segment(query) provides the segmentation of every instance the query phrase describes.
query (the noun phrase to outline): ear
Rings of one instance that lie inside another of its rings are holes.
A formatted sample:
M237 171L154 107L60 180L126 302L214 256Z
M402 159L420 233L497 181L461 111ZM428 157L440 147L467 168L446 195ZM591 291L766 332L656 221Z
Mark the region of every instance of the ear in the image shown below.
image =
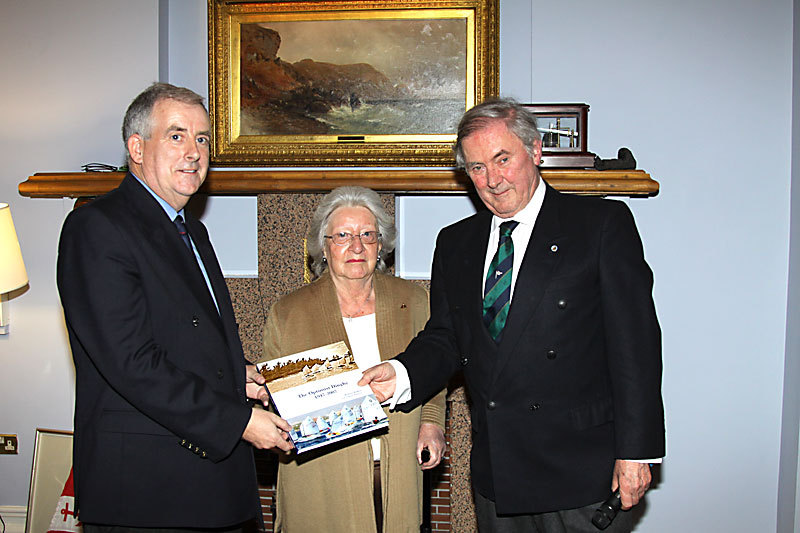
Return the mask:
M535 166L539 166L541 164L542 154L542 144L541 140L533 140L533 162Z
M131 160L135 163L141 165L143 160L143 145L144 141L142 137L138 134L133 134L128 138L127 143L127 147Z

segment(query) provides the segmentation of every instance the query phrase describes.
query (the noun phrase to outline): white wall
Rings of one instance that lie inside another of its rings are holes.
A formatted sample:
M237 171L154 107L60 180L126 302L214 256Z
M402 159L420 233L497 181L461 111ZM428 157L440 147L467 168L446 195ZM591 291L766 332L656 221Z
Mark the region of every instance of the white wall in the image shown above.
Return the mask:
M30 281L30 290L10 302L11 317L10 334L0 337L0 433L17 433L20 445L20 455L0 455L0 507L26 505L33 448L36 427L72 430L74 373L55 284L56 247L62 219L72 206L72 201L21 198L16 186L32 173L44 171L80 170L80 164L91 162L121 163L123 158L120 129L122 114L134 95L158 77L157 0L84 0L80 2L4 0L0 25L0 71L3 77L0 93L0 158L4 164L0 176L0 200L10 203Z
M603 157L613 157L620 145L631 148L640 165L662 184L657 198L629 201L643 236L646 254L656 276L655 298L664 334L664 396L667 410L668 452L660 483L650 494L638 532L697 531L751 532L776 530L787 302L792 94L792 0L684 1L661 3L634 0L550 2L527 0L501 0L501 92L524 101L577 101L591 104L589 148ZM0 57L5 83L0 92L0 131L5 169L0 178L0 201L10 201L31 279L31 291L12 301L11 335L0 339L0 403L0 433L20 433L21 455L0 457L0 505L25 505L34 427L72 428L72 373L53 278L58 227L71 202L23 199L16 192L17 183L35 171L76 169L83 161L119 161L119 121L130 98L158 75L157 2L97 1L65 4L54 1L22 2L6 2L0 25L0 44L17 52ZM177 54L191 66L183 74L170 69L170 81L205 79L205 47L181 49L173 36L192 35L204 21L205 3L172 0L169 13L171 67Z

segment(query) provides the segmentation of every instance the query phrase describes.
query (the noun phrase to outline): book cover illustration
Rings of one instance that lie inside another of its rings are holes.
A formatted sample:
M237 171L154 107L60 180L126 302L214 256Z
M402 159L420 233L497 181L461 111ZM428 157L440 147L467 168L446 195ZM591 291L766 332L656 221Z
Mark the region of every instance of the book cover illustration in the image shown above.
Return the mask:
M298 454L333 443L388 427L388 418L369 387L357 385L362 373L345 343L341 341L332 344L260 363L256 366L266 380L266 386L278 414L292 425L291 436Z

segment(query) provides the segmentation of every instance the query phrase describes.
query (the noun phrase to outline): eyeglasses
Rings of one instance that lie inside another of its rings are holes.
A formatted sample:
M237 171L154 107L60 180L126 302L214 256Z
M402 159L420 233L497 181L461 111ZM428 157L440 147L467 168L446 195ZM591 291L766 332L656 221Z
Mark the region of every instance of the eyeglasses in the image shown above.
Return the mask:
M355 237L359 238L362 244L375 244L378 240L381 234L376 231L366 231L357 235L347 232L338 232L331 235L324 235L324 237L332 240L334 244L342 246L345 245L349 245Z

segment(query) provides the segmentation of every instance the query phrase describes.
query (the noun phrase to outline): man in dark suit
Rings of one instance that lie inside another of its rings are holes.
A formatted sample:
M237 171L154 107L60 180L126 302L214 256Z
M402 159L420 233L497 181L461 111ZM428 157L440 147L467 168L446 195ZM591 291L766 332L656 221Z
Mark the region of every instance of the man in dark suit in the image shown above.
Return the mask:
M252 447L289 451L288 424L270 412L250 407L248 398L267 402L262 379L252 365L246 365L227 287L204 225L183 208L204 181L209 165L209 118L201 97L188 89L154 83L131 103L122 126L130 171L116 190L72 212L65 221L60 238L57 279L76 370L76 398L73 460L77 510L86 532L149 531L240 531L261 520Z
M511 100L499 100L478 105L467 112L460 123L455 151L458 164L464 167L487 209L442 230L437 239L431 282L431 317L426 327L397 359L366 371L361 384L369 383L381 401L391 397L403 411L426 400L459 370L463 371L470 396L473 433L471 468L478 524L481 531L597 531L590 521L596 507L618 488L624 510L638 503L652 480L648 465L665 454L663 408L661 396L661 339L651 293L653 281L631 213L622 202L573 196L557 192L540 179L541 141L533 115ZM630 531L633 522L629 513L621 513L607 531Z

